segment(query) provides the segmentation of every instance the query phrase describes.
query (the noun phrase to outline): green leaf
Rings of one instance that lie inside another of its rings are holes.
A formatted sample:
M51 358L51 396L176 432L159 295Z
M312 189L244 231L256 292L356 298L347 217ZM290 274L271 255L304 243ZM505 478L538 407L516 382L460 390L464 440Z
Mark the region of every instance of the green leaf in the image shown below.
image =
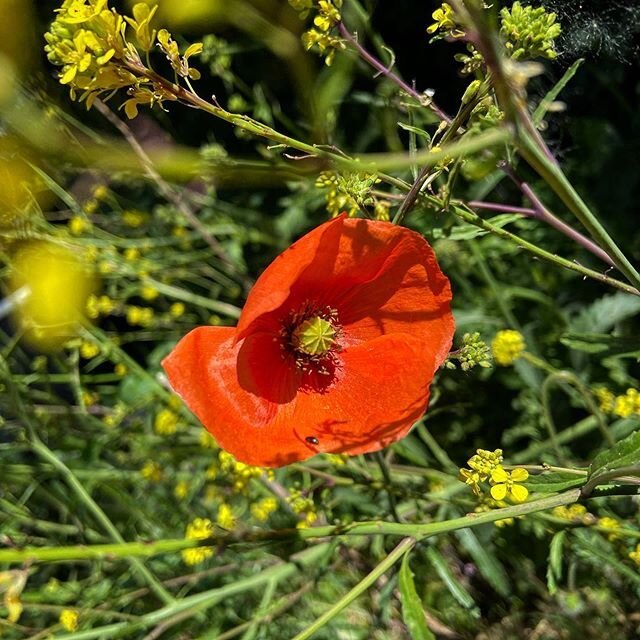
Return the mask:
M560 93L575 74L580 66L584 61L584 59L577 59L566 71L561 78L539 103L533 115L533 120L535 124L539 124L543 119L548 110L549 106L554 102Z
M463 529L456 532L456 535L460 541L463 547L470 555L477 567L480 573L495 590L499 594L504 597L508 597L511 592L511 587L508 576L503 566L487 546L481 544L475 532L469 529Z
M416 591L413 574L408 563L409 553L406 553L403 558L399 574L399 582L400 598L402 606L402 613L404 622L413 640L435 640L435 635L431 632L427 626L425 617L421 601Z
M571 331L590 333L602 333L610 330L618 323L639 313L640 313L640 297L620 292L603 296L594 302L570 322Z
M600 354L606 357L610 356L627 357L640 357L640 339L633 337L621 337L598 333L583 333L569 332L560 337L560 341L566 346L572 349L589 353Z
M454 240L468 240L488 234L490 232L486 230L470 224L460 224L462 225L457 225L453 228L449 237ZM491 223L491 224L499 228L503 227L522 218L521 214L508 214L499 214L487 220Z
M472 596L461 583L451 570L445 559L435 547L429 546L426 551L427 557L438 575L453 596L464 608L469 609L474 617L480 617L480 612Z
M539 493L555 493L563 491L583 485L586 480L586 476L565 472L543 472L542 474L530 476L526 483L527 488L531 491Z
M429 133L418 127L413 126L402 122L398 122L398 126L405 130L424 138L428 141L430 141L431 137Z
M619 468L631 465L640 464L640 430L636 430L624 439L616 443L613 447L602 452L595 457L589 469L589 478L596 478Z
M562 569L563 547L566 534L566 530L562 530L554 535L550 543L549 558L547 569L547 584L549 593L552 595L558 590L557 582L562 578Z

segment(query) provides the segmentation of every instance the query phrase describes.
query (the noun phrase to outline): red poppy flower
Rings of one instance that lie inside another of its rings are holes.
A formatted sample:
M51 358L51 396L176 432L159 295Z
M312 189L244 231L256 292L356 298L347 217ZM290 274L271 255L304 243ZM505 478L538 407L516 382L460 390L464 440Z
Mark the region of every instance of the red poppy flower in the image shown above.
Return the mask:
M405 436L426 408L431 380L450 350L455 325L449 306L451 295L449 280L441 273L432 250L421 235L392 223L339 217L316 228L288 248L262 273L250 293L236 328L200 327L187 334L163 362L170 384L223 447L244 463L275 468L323 452L357 454L378 450Z

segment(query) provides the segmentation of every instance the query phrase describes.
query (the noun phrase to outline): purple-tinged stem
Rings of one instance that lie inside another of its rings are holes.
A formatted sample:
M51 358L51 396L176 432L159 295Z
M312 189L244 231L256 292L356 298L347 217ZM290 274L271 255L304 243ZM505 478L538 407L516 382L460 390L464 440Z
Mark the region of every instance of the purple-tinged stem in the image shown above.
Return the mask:
M534 214L524 214L539 220L543 221L573 240L595 255L600 259L611 266L615 266L614 262L604 250L591 240L569 225L558 218L550 211L545 206L530 186L529 184L519 178L511 166L503 165L502 169L518 187L533 206Z
M380 61L366 50L349 31L341 21L339 25L340 33L358 53L360 57L377 70L378 72L391 80L409 95L416 99L419 103L424 104L425 96L409 85ZM451 124L451 118L434 103L431 100L426 106L434 112L440 119L448 124Z
M532 217L539 218L538 213L535 209L501 204L482 201L470 201L466 203L469 207L511 213L516 213L524 215L528 217Z

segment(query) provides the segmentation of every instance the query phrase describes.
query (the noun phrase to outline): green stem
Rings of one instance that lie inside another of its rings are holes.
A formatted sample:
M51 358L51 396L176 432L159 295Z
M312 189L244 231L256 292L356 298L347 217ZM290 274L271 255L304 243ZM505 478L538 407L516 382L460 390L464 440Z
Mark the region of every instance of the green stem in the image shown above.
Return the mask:
M551 161L540 148L531 138L529 134L521 131L519 150L521 154L525 159L547 183L587 230L600 247L604 249L611 258L620 272L625 275L628 281L637 288L640 288L640 274L630 262L576 191L557 164Z
M607 484L610 480L616 479L620 479L625 476L640 477L640 465L630 465L628 466L621 467L602 473L592 475L582 488L581 493L581 497L588 497L596 486L603 484Z
M562 493L503 508L481 513L471 513L465 516L439 522L423 523L400 523L381 521L367 521L348 524L329 525L299 529L289 529L269 531L251 531L240 534L220 534L204 540L169 539L152 542L136 542L100 545L84 545L65 547L33 547L0 549L0 563L48 562L103 558L134 557L147 557L163 553L174 553L188 548L240 542L285 539L298 539L307 540L332 536L364 536L376 535L413 536L420 539L435 535L494 522L498 520L540 512L576 502L580 497L580 489L573 489Z
M416 538L411 537L407 537L398 544L393 551L364 578L334 605L312 624L303 631L295 636L292 640L307 640L369 588L381 576L409 551L417 542Z

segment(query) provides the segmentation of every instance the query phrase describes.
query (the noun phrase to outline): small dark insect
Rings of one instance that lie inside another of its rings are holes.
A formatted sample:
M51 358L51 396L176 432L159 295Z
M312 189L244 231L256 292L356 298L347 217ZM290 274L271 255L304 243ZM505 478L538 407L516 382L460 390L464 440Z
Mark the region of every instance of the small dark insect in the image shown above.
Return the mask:
M319 439L313 436L309 436L305 438L306 442L311 444L314 445L318 445L319 443Z

